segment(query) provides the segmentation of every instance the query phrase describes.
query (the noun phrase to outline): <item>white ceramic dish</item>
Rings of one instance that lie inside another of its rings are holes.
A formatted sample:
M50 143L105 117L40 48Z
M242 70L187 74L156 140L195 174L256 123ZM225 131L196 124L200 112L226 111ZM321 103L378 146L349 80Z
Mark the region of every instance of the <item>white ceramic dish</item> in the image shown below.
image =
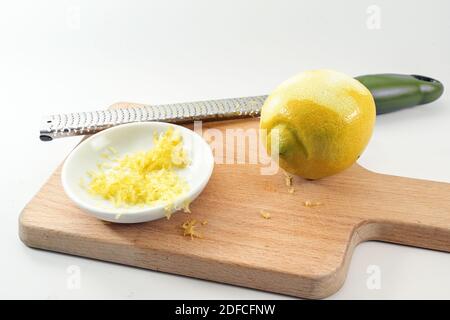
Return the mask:
M140 122L121 125L102 131L90 137L78 145L70 154L63 165L61 178L63 187L66 193L78 206L89 214L103 220L119 223L136 223L149 221L165 217L166 213L164 204L153 206L118 208L108 201L90 195L82 186L79 180L83 179L87 184L89 180L87 175L88 171L97 169L97 164L105 161L101 154L107 152L109 147L113 147L117 152L117 156L122 156L126 154L138 151L147 150L153 147L153 132L161 133L173 126L183 137L183 144L191 160L191 165L178 171L181 176L185 178L189 185L189 191L174 201L174 207L180 207L187 201L193 201L202 191L208 182L213 170L214 160L210 147L201 137L192 130L172 124L157 122Z

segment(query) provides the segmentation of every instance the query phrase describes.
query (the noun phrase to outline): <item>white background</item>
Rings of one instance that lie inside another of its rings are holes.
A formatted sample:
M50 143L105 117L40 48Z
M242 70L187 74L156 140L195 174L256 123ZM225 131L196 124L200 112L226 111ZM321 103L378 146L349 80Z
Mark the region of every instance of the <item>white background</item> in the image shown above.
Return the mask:
M1 165L0 192L2 203L2 217L0 225L0 298L286 298L284 296L31 249L21 244L17 234L19 212L79 140L71 137L44 144L38 140L38 133L41 116L51 113L103 109L114 102L127 101L150 103L164 103L215 98L235 97L268 93L279 83L297 72L315 68L331 68L353 75L386 72L422 74L438 78L450 87L450 1L384 1L380 0L328 1L87 1L11 1L0 2L0 95ZM374 135L360 162L369 169L391 174L450 182L450 94L448 90L438 102L408 110L378 117ZM450 298L450 254L389 244L370 242L360 245L355 251L344 287L331 298ZM381 290L370 290L366 284L369 265L379 266L381 273ZM367 28L367 8L374 3L381 9L380 30ZM67 287L68 269L73 264L81 270L81 288L75 291Z

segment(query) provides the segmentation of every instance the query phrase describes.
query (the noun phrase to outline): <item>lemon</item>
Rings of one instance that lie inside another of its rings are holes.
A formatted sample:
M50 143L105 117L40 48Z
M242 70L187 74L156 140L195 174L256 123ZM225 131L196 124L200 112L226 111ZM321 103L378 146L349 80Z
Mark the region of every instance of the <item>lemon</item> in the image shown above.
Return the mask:
M278 158L279 166L288 172L309 179L318 179L335 174L351 166L359 157L367 145L372 134L376 115L376 110L374 100L369 90L358 81L345 74L330 70L312 70L297 75L280 84L269 96L262 107L260 125L268 153ZM272 145L276 147L278 142L278 152L272 149ZM278 141L272 141L275 136Z

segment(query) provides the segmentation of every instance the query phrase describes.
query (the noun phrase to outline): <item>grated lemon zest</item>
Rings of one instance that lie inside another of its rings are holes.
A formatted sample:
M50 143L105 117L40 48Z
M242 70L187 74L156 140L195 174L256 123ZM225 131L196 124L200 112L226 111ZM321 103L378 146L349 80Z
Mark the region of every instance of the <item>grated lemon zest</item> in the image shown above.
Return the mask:
M117 149L113 148L115 147L109 146L107 148L112 154L117 155L118 153Z
M289 174L286 172L284 172L285 179L285 183L288 188L288 193L292 194L296 191L295 190L293 186L293 176Z
M188 199L184 201L181 208L186 213L191 213L190 206L190 200Z
M175 206L173 202L171 201L169 202L168 202L164 208L165 214L165 215L168 221L170 219L172 215L172 211L174 211Z
M190 161L186 151L183 147L183 141L181 135L170 127L166 132L158 135L155 131L153 137L154 147L147 151L141 151L126 155L118 159L110 159L112 162L99 164L97 171L90 171L86 173L91 179L88 188L90 194L101 197L112 202L116 207L154 205L165 203L166 207L167 217L170 218L170 212L173 208L173 200L189 190L188 182L177 173L175 169L182 169L189 165Z
M285 179L286 186L291 187L292 185L293 180L293 176L292 176L289 174L285 172L284 171Z
M202 236L195 230L196 228L197 221L194 219L190 219L183 223L181 227L184 229L183 235L185 236L189 236L191 237L191 241L194 237L198 238L202 238Z
M314 207L322 205L322 203L321 202L305 201L304 200L303 205L306 207Z
M264 210L260 210L260 215L265 219L269 219L271 218L271 214L268 212Z
M105 152L104 152L100 154L101 157L105 159L112 160L111 157L111 155L109 153Z

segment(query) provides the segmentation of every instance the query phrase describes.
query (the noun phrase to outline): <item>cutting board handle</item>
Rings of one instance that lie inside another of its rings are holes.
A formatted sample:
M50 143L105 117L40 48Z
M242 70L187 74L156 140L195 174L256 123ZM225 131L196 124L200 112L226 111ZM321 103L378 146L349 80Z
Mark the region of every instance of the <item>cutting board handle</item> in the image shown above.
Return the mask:
M450 252L450 184L446 183L424 180L374 173L362 168L367 178L364 183L368 183L376 196L379 202L363 212L364 222L356 230L359 241L378 240Z

